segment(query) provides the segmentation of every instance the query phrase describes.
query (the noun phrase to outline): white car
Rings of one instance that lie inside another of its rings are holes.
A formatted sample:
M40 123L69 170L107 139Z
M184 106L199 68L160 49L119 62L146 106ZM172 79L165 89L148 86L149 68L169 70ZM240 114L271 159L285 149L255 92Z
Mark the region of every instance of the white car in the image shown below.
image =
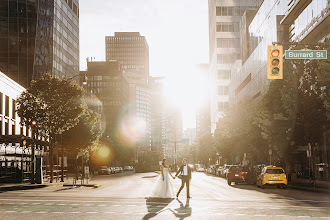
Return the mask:
M196 169L197 172L205 172L205 171L204 167L200 166L199 165Z
M131 166L125 166L124 169L124 171L133 171L135 169Z

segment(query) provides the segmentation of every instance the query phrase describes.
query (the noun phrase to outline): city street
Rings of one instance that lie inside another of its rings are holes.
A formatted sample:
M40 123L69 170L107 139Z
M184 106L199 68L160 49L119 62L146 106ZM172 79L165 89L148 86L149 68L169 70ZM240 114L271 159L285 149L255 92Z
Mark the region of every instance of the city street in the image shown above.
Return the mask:
M191 199L186 200L186 193L185 188L178 199L150 199L146 198L157 177L158 173L141 173L126 172L107 176L95 176L91 182L102 185L98 188L82 187L73 188L64 187L60 184L54 184L44 188L16 191L0 192L0 211L1 219L105 219L277 219L281 218L288 219L302 219L306 218L317 219L330 219L330 198L329 194L287 189L268 188L261 189L251 185L228 185L225 179L203 173L193 173L191 184ZM179 188L181 180L173 180L175 191Z

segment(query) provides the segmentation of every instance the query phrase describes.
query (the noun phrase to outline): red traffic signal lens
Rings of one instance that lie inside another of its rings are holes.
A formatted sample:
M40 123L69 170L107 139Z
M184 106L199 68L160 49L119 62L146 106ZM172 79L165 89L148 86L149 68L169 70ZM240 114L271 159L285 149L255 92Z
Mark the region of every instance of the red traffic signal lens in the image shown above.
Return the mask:
M272 54L273 57L278 57L279 55L279 51L280 50L276 49L274 50L273 50L271 54Z
M272 69L272 74L275 75L279 74L279 69L280 68L276 67Z
M272 62L273 67L274 66L278 66L279 64L279 59L273 59Z

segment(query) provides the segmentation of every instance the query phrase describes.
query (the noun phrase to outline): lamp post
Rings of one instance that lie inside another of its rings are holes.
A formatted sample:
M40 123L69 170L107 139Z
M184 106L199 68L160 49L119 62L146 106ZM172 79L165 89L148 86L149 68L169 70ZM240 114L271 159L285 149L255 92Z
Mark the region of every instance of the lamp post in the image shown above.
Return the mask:
M31 164L31 184L35 184L35 141L36 129L37 123L34 119L31 123L32 132L32 136L33 140L32 147Z

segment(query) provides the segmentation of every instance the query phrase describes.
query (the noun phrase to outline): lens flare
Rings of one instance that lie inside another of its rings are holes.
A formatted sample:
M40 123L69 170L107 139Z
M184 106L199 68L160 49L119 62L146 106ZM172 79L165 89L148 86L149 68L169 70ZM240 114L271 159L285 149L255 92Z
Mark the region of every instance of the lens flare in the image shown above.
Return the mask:
M109 158L111 152L109 148L104 146L101 146L98 151L98 155L102 158Z

